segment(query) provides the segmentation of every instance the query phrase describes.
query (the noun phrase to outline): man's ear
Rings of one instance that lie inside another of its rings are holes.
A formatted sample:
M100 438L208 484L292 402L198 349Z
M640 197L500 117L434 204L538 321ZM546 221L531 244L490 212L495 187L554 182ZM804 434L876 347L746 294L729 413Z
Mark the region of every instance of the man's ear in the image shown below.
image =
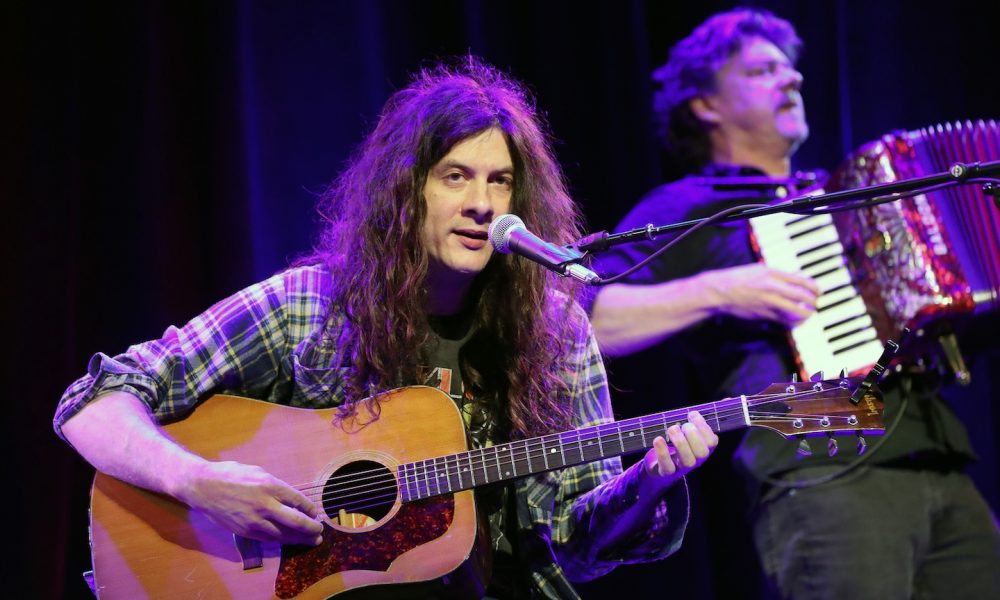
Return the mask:
M694 116L703 122L711 124L717 124L721 117L715 109L713 99L709 96L697 96L688 101L688 105Z

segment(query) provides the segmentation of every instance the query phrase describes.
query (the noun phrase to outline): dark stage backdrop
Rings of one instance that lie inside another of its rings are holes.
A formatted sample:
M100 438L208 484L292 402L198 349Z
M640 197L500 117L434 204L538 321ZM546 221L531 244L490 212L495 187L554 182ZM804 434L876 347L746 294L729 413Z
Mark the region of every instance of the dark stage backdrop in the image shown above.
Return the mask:
M643 192L666 178L651 124L649 72L665 59L668 47L713 11L731 7L731 3L621 0L593 5L567 0L450 2L356 1L274 2L4 3L0 17L3 117L0 193L5 211L3 234L6 407L0 434L8 511L2 579L10 597L87 597L80 573L88 567L87 497L92 471L50 431L54 403L96 350L114 353L188 319L210 303L281 268L311 244L317 228L312 202L372 124L386 96L406 83L406 74L433 58L473 52L530 83L558 138L556 149L592 230L611 228ZM800 66L812 136L798 154L799 166L832 168L847 151L888 131L957 119L1000 116L995 73L1000 50L995 29L973 2L843 1L831 2L753 1L792 20L808 45ZM694 508L688 539L681 553L661 563L626 568L580 588L584 596L756 597L759 580L743 517L744 506L727 457L739 437L726 437L718 457L691 479ZM993 400L1000 396L997 351L988 349L976 359L973 390L952 390L954 405L970 427L983 461L972 471L996 510L998 506L996 433L1000 426ZM683 398L620 399L621 414L643 413L694 402Z

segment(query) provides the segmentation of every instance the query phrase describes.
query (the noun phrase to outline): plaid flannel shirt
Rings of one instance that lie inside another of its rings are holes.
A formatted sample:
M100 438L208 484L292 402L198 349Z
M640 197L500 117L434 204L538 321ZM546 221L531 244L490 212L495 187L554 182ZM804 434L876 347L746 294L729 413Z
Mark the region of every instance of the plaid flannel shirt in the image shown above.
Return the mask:
M138 344L114 358L98 352L91 360L86 374L69 387L58 404L53 427L62 438L61 425L101 394L115 389L129 392L146 402L159 422L183 418L202 399L215 393L230 393L298 407L327 408L342 402L343 357L336 356L336 327L324 327L328 316L331 275L324 266L291 268L219 302L181 327L170 326L160 339ZM652 561L667 556L679 547L688 516L687 491L683 483L670 487L648 529L611 548L601 542L617 516L636 500L639 463L622 474L621 461L614 458L523 478L514 483L522 563L530 569L529 582L534 597L578 598L569 581L584 581L602 575L622 563ZM564 363L574 397L574 426L581 427L613 421L604 367L593 335L581 309L575 306L584 325Z

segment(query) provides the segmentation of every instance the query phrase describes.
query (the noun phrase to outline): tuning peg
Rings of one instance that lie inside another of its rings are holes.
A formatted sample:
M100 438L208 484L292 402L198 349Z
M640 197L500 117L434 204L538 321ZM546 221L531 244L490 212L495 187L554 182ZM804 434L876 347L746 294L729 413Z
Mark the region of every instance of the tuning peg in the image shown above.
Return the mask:
M806 457L811 456L813 453L810 444L806 438L802 438L799 442L797 449L797 453L801 456Z
M828 436L827 449L829 458L836 455L839 449L837 441L833 434L829 432Z
M790 377L790 382L793 383L797 383L799 380L798 373L793 372Z
M846 368L842 368L839 376L842 379L847 378L848 374L848 370L847 372Z
M862 432L857 432L857 451L858 455L862 455L866 451L868 446L867 442L861 433Z
M824 375L824 371L820 370L812 375L809 380L813 382L821 381L825 379Z

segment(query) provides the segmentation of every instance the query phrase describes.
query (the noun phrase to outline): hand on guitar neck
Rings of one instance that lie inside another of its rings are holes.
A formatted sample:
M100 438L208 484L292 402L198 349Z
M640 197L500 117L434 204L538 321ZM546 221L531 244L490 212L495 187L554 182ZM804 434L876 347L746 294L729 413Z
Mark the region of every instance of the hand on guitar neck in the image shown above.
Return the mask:
M648 512L656 509L666 489L680 480L687 474L703 464L718 445L719 438L698 411L687 412L687 423L670 425L665 432L670 443L661 435L653 439L653 446L645 455L638 480L638 501L620 516L604 541L609 547L613 547L632 534L645 523L649 522Z
M647 453L644 459L644 476L640 481L640 485L645 485L655 490L665 489L694 469L704 463L718 444L719 438L698 411L692 411L687 414L688 421L681 425L676 424L669 427L666 432L671 445L660 435L653 440L653 447Z

